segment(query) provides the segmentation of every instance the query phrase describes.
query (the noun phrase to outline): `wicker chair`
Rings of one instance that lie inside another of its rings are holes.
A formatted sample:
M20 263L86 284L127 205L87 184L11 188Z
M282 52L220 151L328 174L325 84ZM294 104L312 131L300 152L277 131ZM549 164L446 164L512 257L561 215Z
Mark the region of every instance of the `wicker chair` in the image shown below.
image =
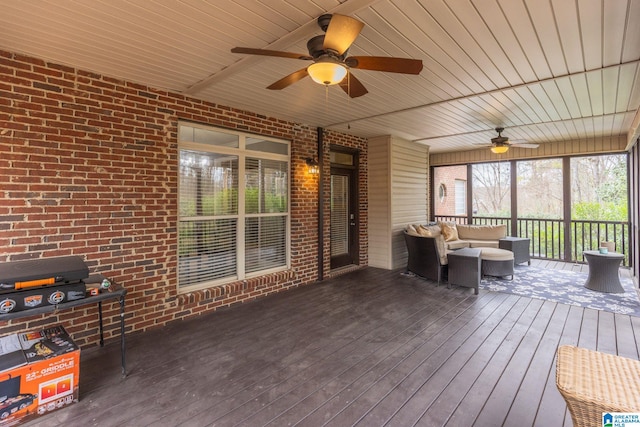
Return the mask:
M438 250L435 238L414 236L404 231L404 236L408 252L408 259L406 271L410 272L427 279L433 280L440 284L447 274L447 265L442 263L440 254Z
M640 361L572 346L562 346L558 348L556 371L556 385L566 402L572 418L574 426L602 426L603 412L640 412Z

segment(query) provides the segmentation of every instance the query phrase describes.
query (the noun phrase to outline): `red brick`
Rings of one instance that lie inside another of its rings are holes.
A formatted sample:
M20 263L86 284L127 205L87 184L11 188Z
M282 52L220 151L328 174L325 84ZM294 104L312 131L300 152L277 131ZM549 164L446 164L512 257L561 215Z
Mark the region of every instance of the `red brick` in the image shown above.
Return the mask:
M128 331L139 331L310 283L317 279L317 177L307 176L304 158L317 156L316 129L159 90L137 83L123 81L20 55L0 51L0 118L7 133L0 136L0 261L6 261L73 254L84 258L92 272L101 272L128 289L126 313ZM177 290L177 122L184 119L195 120L203 124L226 127L291 141L291 172L292 270L183 294ZM13 320L3 333L59 321L66 323L81 346L93 346L98 341L96 308L87 306L49 316L37 316L21 321ZM360 150L360 186L365 189L367 172L366 140L333 132L326 132L324 157L325 173L324 192L329 190L329 145L335 144ZM104 304L106 339L117 339L119 332L119 305ZM360 264L367 264L367 199L361 201L359 218L363 226L360 238ZM325 198L324 249L324 269L329 272L329 203Z

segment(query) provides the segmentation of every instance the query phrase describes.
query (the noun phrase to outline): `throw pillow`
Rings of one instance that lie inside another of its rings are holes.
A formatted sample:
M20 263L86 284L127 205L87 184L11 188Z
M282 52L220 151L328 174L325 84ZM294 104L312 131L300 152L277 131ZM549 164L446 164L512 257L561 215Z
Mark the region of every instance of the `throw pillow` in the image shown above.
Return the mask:
M430 225L426 226L422 225L419 225L416 229L421 236L426 237L435 237L441 234L441 230L439 226L435 225Z
M420 235L414 225L409 224L408 226L407 224L406 230L407 234L411 235L412 236L420 236Z
M457 229L455 223L450 224L444 223L440 223L441 230L446 242L458 240L458 234Z

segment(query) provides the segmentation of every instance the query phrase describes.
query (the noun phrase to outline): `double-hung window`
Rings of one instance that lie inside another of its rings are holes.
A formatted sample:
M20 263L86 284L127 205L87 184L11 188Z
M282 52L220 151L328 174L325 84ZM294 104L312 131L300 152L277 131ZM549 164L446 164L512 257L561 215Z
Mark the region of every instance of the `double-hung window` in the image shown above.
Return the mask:
M289 143L285 141L188 123L180 122L178 131L179 159L178 283L181 290L187 291L216 285L286 269L290 267Z

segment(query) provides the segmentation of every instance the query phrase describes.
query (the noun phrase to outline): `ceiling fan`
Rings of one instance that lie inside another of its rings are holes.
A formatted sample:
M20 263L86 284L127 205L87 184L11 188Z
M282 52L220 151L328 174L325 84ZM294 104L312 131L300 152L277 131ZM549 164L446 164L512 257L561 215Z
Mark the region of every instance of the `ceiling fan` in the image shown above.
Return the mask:
M491 139L491 144L482 143L474 144L479 146L491 147L491 151L496 154L506 153L510 147L529 148L538 148L539 144L534 143L520 142L509 142L509 138L501 135L504 130L504 127L496 127L495 129L498 134L498 136Z
M238 53L279 57L313 61L311 65L288 75L267 87L268 89L277 90L283 89L307 76L311 77L317 84L332 85L338 84L352 99L369 93L362 83L349 70L356 69L391 72L406 74L419 74L423 67L422 61L413 59L391 57L369 56L353 56L347 57L347 51L358 36L365 24L360 21L345 15L333 14L323 14L317 20L318 24L325 34L313 37L307 43L308 55L280 51L242 47L233 47L230 52Z

